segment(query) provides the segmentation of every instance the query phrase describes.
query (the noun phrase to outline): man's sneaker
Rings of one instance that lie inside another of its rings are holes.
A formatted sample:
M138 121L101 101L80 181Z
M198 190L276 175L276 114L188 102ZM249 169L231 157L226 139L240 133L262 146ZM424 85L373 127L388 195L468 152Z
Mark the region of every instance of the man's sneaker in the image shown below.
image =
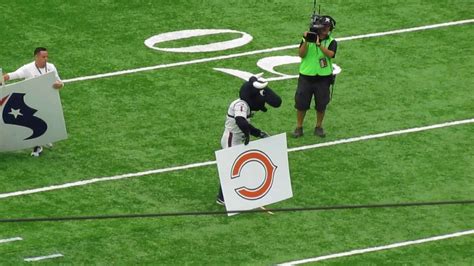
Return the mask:
M35 157L39 157L43 150L44 149L40 146L36 146L35 148L34 146L33 152L32 150L31 156Z
M294 134L292 134L294 138L298 138L303 136L303 128L301 127L297 127L293 133Z
M53 143L49 143L44 146L49 149L53 148Z
M324 138L326 135L322 127L316 127L314 131L314 135L317 136L322 137L320 138Z
M225 203L223 199L217 198L216 201L216 203L220 205L225 206Z

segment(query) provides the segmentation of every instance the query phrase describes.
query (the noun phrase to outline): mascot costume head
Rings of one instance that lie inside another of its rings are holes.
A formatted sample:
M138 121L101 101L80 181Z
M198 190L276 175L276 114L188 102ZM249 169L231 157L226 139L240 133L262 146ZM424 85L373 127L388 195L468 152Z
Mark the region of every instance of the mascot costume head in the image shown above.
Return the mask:
M268 87L268 82L262 77L263 73L261 73L251 77L248 81L244 83L240 89L239 95L241 99L245 101L249 106L252 111L261 111L266 112L267 110L265 103L273 107L277 108L281 106L282 100L272 89Z

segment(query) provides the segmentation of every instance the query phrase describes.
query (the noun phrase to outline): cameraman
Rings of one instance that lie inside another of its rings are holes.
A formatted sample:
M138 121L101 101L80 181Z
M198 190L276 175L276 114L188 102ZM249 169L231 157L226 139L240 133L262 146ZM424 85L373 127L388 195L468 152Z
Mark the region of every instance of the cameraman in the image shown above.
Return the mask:
M298 138L303 136L303 123L306 112L310 107L311 100L314 94L316 109L316 126L313 134L320 137L325 137L325 133L323 129L322 124L325 113L326 107L330 100L330 86L333 82L333 77L332 73L333 69L332 62L332 58L335 58L337 47L337 41L331 37L331 33L335 25L335 20L328 16L321 16L311 24L310 32L305 32L299 48L299 55L301 59L299 74L298 84L295 96L295 107L297 110L297 126L292 136Z

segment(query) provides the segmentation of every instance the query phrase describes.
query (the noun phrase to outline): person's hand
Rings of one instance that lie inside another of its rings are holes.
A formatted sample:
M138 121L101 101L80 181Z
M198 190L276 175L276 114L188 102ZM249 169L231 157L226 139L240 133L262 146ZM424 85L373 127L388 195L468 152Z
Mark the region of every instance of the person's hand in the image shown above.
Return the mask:
M250 140L250 135L249 134L245 134L244 137L244 145L248 145Z
M306 39L308 31L305 31L303 35L303 37L305 37Z
M319 34L317 34L316 37L316 42L315 42L318 47L321 45L320 42Z
M267 133L263 131L262 130L259 137L262 138L266 138L271 136Z
M53 83L53 87L56 89L61 89L64 85L64 83L60 81L56 81Z

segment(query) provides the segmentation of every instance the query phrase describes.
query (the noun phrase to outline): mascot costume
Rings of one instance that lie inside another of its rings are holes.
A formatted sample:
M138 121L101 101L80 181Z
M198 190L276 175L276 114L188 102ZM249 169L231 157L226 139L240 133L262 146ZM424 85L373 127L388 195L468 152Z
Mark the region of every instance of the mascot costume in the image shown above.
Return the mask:
M221 141L221 145L223 149L242 144L247 145L250 140L250 135L260 138L264 138L269 136L267 133L253 126L250 122L250 117L253 116L254 112L260 111L267 112L266 104L276 108L277 108L281 105L282 101L280 97L273 90L268 87L268 82L262 77L262 73L257 75L253 76L241 86L239 94L240 97L231 103L228 109L226 119L224 132ZM216 202L221 205L225 205L222 190L220 187Z

